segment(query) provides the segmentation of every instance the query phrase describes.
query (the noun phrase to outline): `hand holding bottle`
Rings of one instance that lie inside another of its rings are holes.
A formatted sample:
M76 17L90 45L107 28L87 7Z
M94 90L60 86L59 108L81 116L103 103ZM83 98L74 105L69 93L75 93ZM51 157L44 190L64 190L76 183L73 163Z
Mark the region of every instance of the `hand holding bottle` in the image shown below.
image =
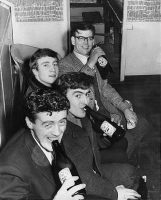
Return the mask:
M90 54L88 62L88 66L91 68L95 68L93 67L95 66L97 62L99 57L106 54L105 53L98 45L97 47L93 48Z
M92 124L93 129L97 132L96 133L100 134L100 136L105 136L104 139L113 143L118 140L125 136L125 131L121 125L118 126L117 124L111 121L111 119L101 113L98 112L93 110L88 106L85 106L86 114L87 116L90 120Z
M73 186L72 195L78 195L85 196L86 194L86 192L84 188L79 189L80 185L82 185L82 183L77 170L74 164L70 158L67 155L64 148L63 144L61 144L56 140L52 142L53 151L55 152L54 158L52 164L52 169L54 178L57 184L58 189L62 187L62 183L63 185L67 180L71 180L72 177L77 177L73 185L76 185L74 186ZM73 189L75 192L76 193L73 193ZM75 190L76 188L77 190L76 192ZM78 184L78 187L74 187L77 186ZM70 189L72 189L71 187Z
M136 113L132 110L128 109L127 108L124 112L126 120L127 120L127 129L132 129L136 127L137 121L138 120L137 117Z
M72 176L72 177L66 180L58 191L56 195L53 200L68 200L66 199L71 200L80 200L84 199L84 196L78 193L78 191L85 188L85 184L83 184L75 185L75 181L76 181L80 178L76 176Z
M120 115L113 113L115 114L111 113L110 112L111 121L114 122L119 126L121 123L122 117Z

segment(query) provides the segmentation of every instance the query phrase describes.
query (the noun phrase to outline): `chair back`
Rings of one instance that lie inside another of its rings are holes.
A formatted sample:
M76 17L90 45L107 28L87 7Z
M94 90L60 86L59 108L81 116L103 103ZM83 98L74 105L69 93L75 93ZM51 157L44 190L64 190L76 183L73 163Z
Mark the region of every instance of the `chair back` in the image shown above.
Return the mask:
M29 68L28 62L31 55L39 49L36 47L31 46L22 44L12 44L10 47L10 54L12 63L13 79L13 105L12 114L13 132L16 132L17 130L25 125L24 120L24 114L23 105L24 95L26 90L28 86Z
M39 49L36 47L31 46L23 44L12 44L10 48L10 50L11 56L14 62L14 71L19 75L20 89L21 93L23 91L26 84L26 79L29 77L26 77L26 75L29 70L28 66L25 65L25 63L32 55L34 53Z

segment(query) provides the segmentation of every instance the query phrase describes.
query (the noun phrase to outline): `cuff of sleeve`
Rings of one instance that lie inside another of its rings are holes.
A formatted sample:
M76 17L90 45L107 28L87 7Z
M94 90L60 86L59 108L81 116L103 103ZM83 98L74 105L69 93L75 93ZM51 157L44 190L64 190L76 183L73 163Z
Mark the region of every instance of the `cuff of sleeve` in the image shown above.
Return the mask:
M87 74L93 76L94 76L96 72L95 68L91 69L88 65L84 65L84 66L81 71L82 71Z
M131 108L131 104L130 104L126 101L124 101L119 104L119 108L123 113L126 109L130 109Z

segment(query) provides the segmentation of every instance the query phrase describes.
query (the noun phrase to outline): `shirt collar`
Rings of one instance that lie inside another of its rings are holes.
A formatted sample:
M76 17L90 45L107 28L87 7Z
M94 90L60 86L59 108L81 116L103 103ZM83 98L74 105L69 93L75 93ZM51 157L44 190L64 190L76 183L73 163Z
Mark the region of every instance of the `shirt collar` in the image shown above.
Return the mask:
M69 121L76 125L80 126L81 127L82 127L81 122L81 120L80 119L75 117L71 112L68 112L67 119Z
M52 163L53 157L52 153L45 150L39 143L35 137L32 131L31 130L31 134L33 138L41 149L44 153L48 160L51 165Z
M79 60L85 65L87 62L89 56L87 56L77 53L79 52L74 51L74 53Z

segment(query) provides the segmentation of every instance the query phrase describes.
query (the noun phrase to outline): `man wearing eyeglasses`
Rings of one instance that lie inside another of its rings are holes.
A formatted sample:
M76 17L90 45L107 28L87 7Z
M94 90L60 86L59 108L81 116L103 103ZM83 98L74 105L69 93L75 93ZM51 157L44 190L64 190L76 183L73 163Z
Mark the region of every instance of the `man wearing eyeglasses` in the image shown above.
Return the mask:
M70 53L60 61L59 66L59 76L66 73L71 72L83 72L89 75L94 76L95 81L93 90L91 90L91 97L90 106L94 109L110 117L114 121L119 124L123 125L125 129L130 125L131 130L127 130L126 136L128 141L128 150L127 148L128 157L130 157L138 145L140 141L144 135L143 134L147 131L143 131L140 129L147 127L144 119L140 121L137 125L138 119L136 113L133 111L131 103L123 99L113 87L109 84L107 79L103 80L96 66L97 61L100 56L106 53L98 46L94 48L93 47L95 43L94 38L95 33L95 29L93 25L88 24L84 23L77 23L71 31L71 43L73 46L73 52ZM105 156L102 156L103 161L114 162L116 161L125 162L127 161L126 153L125 155L127 142L122 140L117 143L119 148L118 155L116 154L109 159L105 160ZM101 149L106 149L107 146L103 143L101 143L100 146ZM106 155L106 151L102 150L102 155ZM121 155L120 152L124 152Z

